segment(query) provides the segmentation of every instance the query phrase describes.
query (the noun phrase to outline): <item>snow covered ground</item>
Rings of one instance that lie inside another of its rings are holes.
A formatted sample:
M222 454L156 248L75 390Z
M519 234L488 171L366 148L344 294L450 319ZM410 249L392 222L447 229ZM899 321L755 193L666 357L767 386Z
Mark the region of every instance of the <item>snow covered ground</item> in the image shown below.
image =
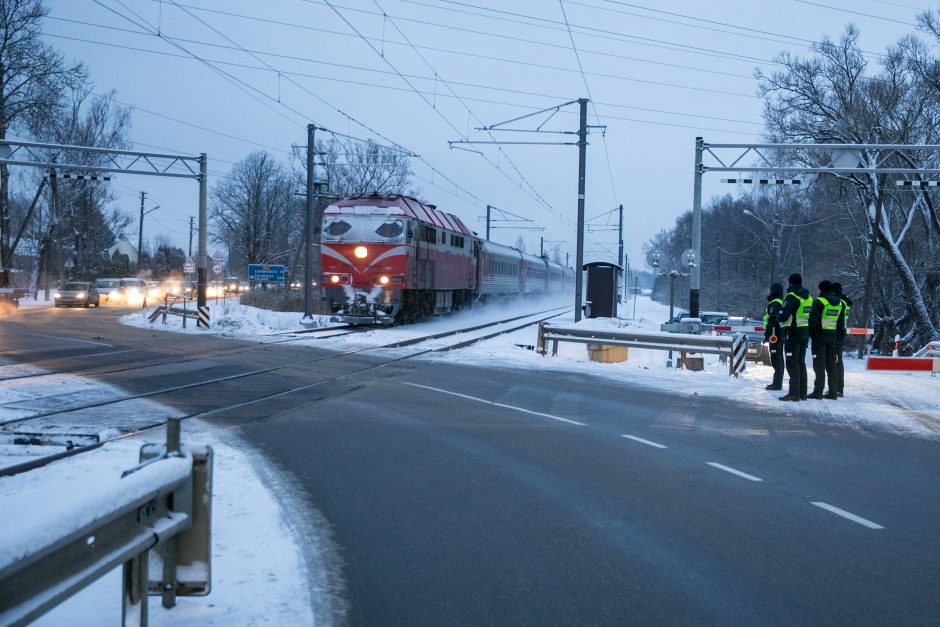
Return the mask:
M184 424L184 441L212 444L216 452L212 594L208 597L180 598L178 608L163 610L157 597L150 598L153 624L195 625L214 624L309 624L341 613L329 573L321 567L331 563L324 524L298 530L291 521L317 521L317 513L305 504L283 497L293 492L286 478L231 433L192 420ZM916 437L940 437L939 379L926 374L865 372L864 363L850 358L846 364L846 397L837 401L779 402L780 393L763 390L771 377L771 368L750 363L741 378L731 378L716 357L706 356L706 370L697 372L666 368L666 352L631 349L628 362L613 364L590 363L583 344L562 343L557 357L541 357L528 348L537 340L534 326L455 351L420 355L418 359L487 367L519 368L534 372L578 373L682 395L726 398L773 413L802 417L809 421L866 429L883 429ZM135 464L142 440L160 441L162 434L157 434L110 443L96 452L25 475L0 479L0 510L41 519L45 509L27 504L46 490L74 491L79 483L94 476L112 476ZM379 345L570 304L565 300L490 306L423 323L331 338L299 338L296 343L342 351ZM242 306L234 299L212 305L212 332L225 337L270 341L273 335L300 329L300 314L270 312ZM38 625L114 623L120 611L119 571L110 574L43 618ZM669 309L643 296L620 305L620 319L582 320L584 326L658 330ZM120 394L118 390L89 379L56 376L56 391L79 391L105 396ZM122 316L124 324L183 333L180 318L170 317L167 325L147 322L147 310ZM1 398L28 398L35 394L26 378L21 385L5 385ZM300 543L315 553L310 567L300 559ZM569 309L553 321L574 323ZM25 373L31 366L0 364L0 368L20 368ZM206 333L189 324L186 333ZM318 323L329 327L328 318L320 317ZM41 301L30 306L52 306Z
M881 373L866 371L864 362L847 355L845 397L835 401L809 401L801 403L781 403L778 399L783 393L763 389L772 378L772 368L749 362L745 373L736 379L728 376L726 366L719 363L717 356L706 356L704 372L694 372L667 367L665 351L630 349L628 362L609 364L589 362L584 344L561 343L557 357L542 357L525 347L536 344L536 327L530 327L455 351L422 355L420 359L489 367L498 366L536 371L578 373L654 388L680 395L726 398L771 412L799 416L814 422L868 429L885 429L921 437L940 437L940 378L926 373ZM402 340L570 304L570 298L487 306L423 323L328 338L313 338L296 342L341 351L393 343ZM212 310L212 332L228 337L264 340L271 334L300 329L300 314L272 312L246 307L231 299ZM582 320L580 325L601 328L626 328L659 331L661 323L669 318L667 306L654 302L646 295L619 305L619 319ZM124 324L170 331L182 331L179 317L168 319L168 325L147 323L146 310L122 317ZM559 324L574 323L570 309L553 320ZM322 326L330 325L326 316L317 319ZM812 388L813 372L808 358L808 371ZM202 334L190 324L187 332Z

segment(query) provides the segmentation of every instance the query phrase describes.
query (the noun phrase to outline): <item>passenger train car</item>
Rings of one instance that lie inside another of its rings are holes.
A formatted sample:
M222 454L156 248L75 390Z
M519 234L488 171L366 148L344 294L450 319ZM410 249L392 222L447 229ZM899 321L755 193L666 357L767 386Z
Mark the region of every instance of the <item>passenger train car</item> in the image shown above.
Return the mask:
M409 197L398 195L371 195L346 198L324 209L322 232L322 281L327 300L336 320L359 324L388 324L408 322L430 315L444 313L494 299L522 295L532 296L559 292L574 285L572 271L545 259L479 238L457 217Z

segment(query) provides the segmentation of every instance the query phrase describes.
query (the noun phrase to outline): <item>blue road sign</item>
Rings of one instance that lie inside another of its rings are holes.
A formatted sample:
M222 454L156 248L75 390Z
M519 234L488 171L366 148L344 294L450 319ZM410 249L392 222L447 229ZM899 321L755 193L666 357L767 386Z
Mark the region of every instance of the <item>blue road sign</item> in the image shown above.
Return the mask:
M285 265L248 264L248 277L249 281L271 282L284 282L285 278Z

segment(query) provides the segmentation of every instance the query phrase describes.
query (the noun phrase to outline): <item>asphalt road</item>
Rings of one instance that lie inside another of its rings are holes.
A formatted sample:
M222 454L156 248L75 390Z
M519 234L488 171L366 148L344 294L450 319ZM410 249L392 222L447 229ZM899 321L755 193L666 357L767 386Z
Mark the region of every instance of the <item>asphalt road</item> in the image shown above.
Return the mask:
M209 416L218 425L239 427L246 439L293 476L300 495L325 519L336 557L346 613L332 618L356 625L501 624L719 624L934 625L940 615L940 444L910 437L807 422L797 417L755 410L727 400L681 398L579 375L472 368L411 360L376 368L381 359L360 355L316 361L330 354L322 350L150 332L114 325L115 310L28 311L0 321L0 343L6 355L51 369L75 366L78 354L115 353L97 359L126 364L160 355L180 361L178 369L161 363L98 376L133 392L283 365L291 368L154 398L190 413L243 402L242 406ZM250 400L309 383L311 387L253 404ZM195 355L242 347L244 351L182 361Z

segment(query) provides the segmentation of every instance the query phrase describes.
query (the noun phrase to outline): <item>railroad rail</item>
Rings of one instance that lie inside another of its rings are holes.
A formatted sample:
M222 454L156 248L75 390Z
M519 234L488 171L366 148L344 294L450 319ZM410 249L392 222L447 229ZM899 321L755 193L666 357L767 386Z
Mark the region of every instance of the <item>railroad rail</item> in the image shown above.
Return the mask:
M207 417L237 408L331 383L404 360L435 352L443 352L461 348L553 318L570 309L569 307L560 307L482 324L377 345L360 347L307 359L189 383L161 388L32 414L0 421L0 427L16 427L15 433L30 433L29 422L56 416L106 407L137 399L145 399L208 386L228 383L260 375L282 371L371 351L389 350L409 347L418 349L403 355L393 356L351 372L340 373L311 383L255 397L248 400L182 416L182 419ZM0 470L0 477L21 473L46 465L52 461L89 452L102 444L95 434L87 434L91 442L51 456L42 457ZM421 344L483 330L491 327L493 331L439 346L421 348ZM113 427L125 438L163 426L161 421L129 428ZM148 362L136 363L103 372L111 372L136 369L147 366ZM257 346L240 348L236 351L216 351L207 354L215 355L257 350ZM187 357L186 361L204 359L205 355ZM160 359L159 363L171 363L172 359ZM31 376L49 376L40 373ZM83 434L75 434L76 440ZM32 432L40 431L34 427Z

